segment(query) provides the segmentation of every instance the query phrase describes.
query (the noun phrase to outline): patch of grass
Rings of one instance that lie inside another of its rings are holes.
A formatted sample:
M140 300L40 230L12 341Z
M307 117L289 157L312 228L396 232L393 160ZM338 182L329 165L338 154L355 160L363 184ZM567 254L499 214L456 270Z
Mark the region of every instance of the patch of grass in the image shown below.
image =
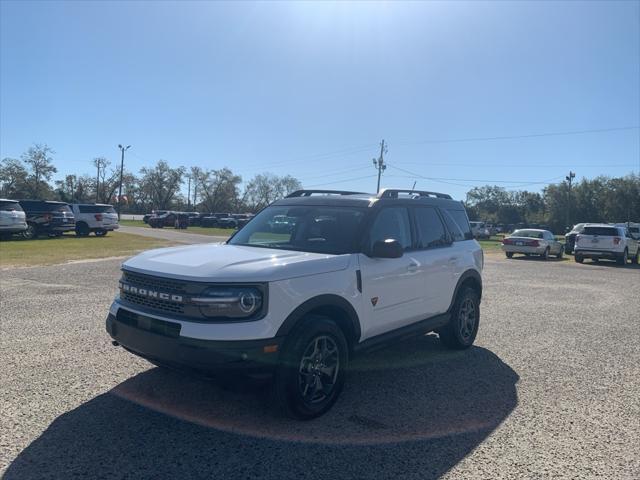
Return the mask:
M92 235L88 237L77 237L73 235L64 235L60 237L29 240L13 240L0 242L0 267L43 265L49 265L65 263L74 260L95 259L116 256L125 256L149 249L172 245L168 241L118 232L110 232L106 237L96 237Z
M190 226L186 229L175 229L171 227L165 227L163 228L172 231L192 233L208 235L214 236L229 237L235 230L231 229L215 228L204 227L194 226ZM124 226L133 226L137 227L152 228L140 220L121 220L119 223Z

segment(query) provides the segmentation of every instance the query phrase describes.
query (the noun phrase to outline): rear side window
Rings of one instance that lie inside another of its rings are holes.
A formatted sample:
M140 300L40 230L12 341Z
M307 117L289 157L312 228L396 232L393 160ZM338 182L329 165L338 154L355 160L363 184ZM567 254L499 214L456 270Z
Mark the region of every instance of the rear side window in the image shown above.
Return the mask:
M416 222L418 241L418 248L424 249L448 245L448 240L445 228L435 208L427 207L416 207L414 210Z
M411 248L412 244L410 222L407 208L403 207L388 207L381 210L378 214L371 228L369 239L369 249L372 249L375 242L390 239L396 239L405 250Z
M22 207L20 205L18 202L14 202L0 201L0 211L23 211Z
M455 222L464 236L464 238L468 240L473 239L473 235L471 231L468 218L466 212L463 210L445 210L451 217Z
M451 235L454 242L461 241L465 240L465 236L459 226L452 217L449 211L445 210L442 210L444 220L448 230Z
M114 207L107 205L79 205L79 213L116 213Z
M586 235L610 236L619 236L620 234L617 228L613 227L585 227L583 234Z

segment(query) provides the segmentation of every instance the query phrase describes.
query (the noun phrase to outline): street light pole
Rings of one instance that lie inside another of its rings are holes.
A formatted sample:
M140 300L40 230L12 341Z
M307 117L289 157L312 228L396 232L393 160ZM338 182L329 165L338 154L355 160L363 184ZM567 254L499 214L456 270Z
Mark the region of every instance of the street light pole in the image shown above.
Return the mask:
M572 182L576 175L574 172L570 171L569 174L565 178L568 183L567 202L567 210L566 214L567 218L566 217L567 228L570 229L572 228L571 219L571 194Z
M120 220L121 206L122 191L123 175L123 170L125 151L129 149L131 145L124 147L119 143L118 147L121 151L121 161L120 174L118 199L118 209L117 207L118 220Z

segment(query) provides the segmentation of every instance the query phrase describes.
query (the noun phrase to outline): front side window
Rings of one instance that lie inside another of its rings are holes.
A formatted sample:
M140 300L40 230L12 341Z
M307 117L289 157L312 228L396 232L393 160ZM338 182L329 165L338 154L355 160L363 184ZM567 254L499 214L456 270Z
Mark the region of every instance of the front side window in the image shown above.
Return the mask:
M270 206L263 210L251 220L229 240L228 244L332 254L343 254L352 252L356 247L357 234L367 209L354 207L300 206Z
M418 207L414 208L418 239L418 248L424 249L444 246L449 244L447 235L443 224L435 208L429 207Z
M411 248L412 244L410 222L407 208L403 207L388 207L381 210L378 214L370 229L368 247L370 252L377 241L383 241L389 239L396 239L405 250Z

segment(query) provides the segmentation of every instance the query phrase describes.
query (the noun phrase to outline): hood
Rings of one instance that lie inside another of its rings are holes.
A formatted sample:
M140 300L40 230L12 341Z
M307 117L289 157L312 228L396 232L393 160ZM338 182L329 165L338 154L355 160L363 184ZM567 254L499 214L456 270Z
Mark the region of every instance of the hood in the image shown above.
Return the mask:
M222 244L202 244L151 250L135 256L123 263L123 269L144 274L194 281L219 282L259 282L274 281L324 273L346 269L350 261L350 254L335 255Z

